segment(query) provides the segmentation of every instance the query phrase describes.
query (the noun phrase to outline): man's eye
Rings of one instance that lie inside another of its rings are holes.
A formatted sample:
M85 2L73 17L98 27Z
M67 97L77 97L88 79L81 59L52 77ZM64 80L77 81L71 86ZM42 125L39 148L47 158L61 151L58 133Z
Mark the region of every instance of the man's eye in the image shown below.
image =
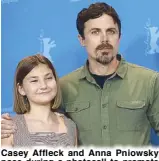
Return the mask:
M90 33L95 34L99 34L99 31L93 31Z
M109 34L113 34L117 33L113 30L108 31Z

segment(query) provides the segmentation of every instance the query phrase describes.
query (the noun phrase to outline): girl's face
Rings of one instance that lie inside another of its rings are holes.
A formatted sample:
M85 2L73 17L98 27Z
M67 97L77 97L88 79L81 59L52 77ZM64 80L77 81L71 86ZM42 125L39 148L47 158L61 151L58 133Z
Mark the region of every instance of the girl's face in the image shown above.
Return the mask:
M31 105L50 105L50 102L53 100L57 93L57 86L56 81L52 72L52 71L47 65L43 64L40 64L34 68L27 74L23 80L22 86L18 86L18 90L20 94L27 97L30 104Z

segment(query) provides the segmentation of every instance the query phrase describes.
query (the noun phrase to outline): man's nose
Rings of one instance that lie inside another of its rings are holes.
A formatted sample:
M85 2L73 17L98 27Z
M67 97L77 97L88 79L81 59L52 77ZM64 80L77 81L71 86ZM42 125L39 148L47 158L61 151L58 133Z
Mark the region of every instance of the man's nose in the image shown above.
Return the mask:
M104 31L101 35L101 43L104 43L108 42L109 39L107 33L105 32Z

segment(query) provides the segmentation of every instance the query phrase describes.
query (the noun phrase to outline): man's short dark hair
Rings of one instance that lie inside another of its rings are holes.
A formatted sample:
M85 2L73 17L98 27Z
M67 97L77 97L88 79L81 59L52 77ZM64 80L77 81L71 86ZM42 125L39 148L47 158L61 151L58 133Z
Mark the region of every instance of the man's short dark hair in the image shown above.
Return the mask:
M92 4L87 8L82 9L78 14L76 22L77 29L80 35L84 38L84 23L88 21L90 19L94 19L99 17L103 15L104 14L106 14L112 17L115 23L117 23L119 31L119 38L121 34L121 22L117 13L113 7L105 3L98 2L93 4Z

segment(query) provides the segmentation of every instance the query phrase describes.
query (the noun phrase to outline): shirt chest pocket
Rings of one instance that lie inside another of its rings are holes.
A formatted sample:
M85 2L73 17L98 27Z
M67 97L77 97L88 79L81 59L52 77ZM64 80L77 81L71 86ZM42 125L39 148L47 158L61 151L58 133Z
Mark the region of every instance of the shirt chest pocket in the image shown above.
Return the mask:
M144 126L143 126L144 124L147 119L146 119L145 102L143 101L117 101L116 115L117 117L117 126L119 130L126 131L138 131L142 130Z
M88 102L75 102L71 103L66 103L65 105L67 114L68 114L75 123L80 131L90 130L91 126L90 113L90 103Z

